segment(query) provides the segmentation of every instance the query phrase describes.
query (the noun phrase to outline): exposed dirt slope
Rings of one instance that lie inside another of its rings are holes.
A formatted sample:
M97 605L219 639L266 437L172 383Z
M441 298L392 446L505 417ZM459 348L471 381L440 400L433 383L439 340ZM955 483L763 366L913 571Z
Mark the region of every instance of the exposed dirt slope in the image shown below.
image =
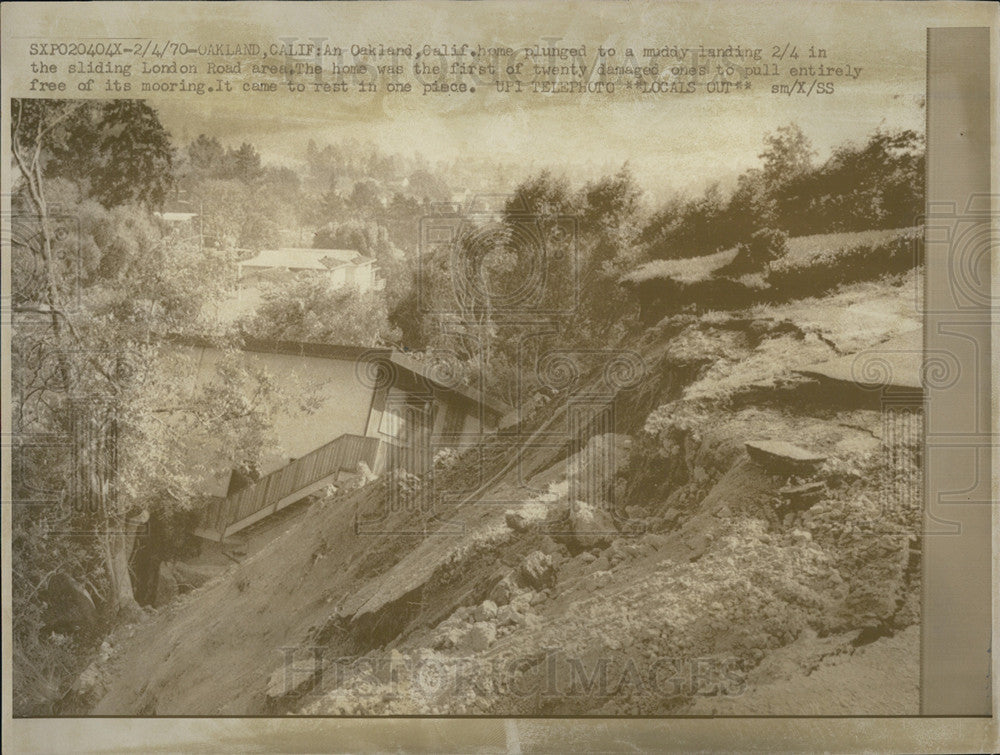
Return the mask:
M649 369L642 382L617 396L615 435L597 436L575 457L565 443L516 445L500 437L438 473L438 488L469 493L461 505L436 505L430 517L407 481L380 480L358 491L316 502L265 549L110 641L114 651L92 686L95 713L116 714L682 713L815 713L828 697L834 713L915 713L918 529L919 433L887 450L876 396L831 396L792 371L798 366L862 349L914 326L905 304L913 296L912 277L901 284L863 284L822 300L738 313L675 317L648 331L636 348ZM760 437L786 440L826 457L821 467L796 475L769 469L748 459L743 443ZM598 458L610 461L609 484L582 503L567 498ZM863 334L852 317L819 319L816 308L862 305L881 314ZM538 411L527 430L555 432L566 422L563 394ZM386 511L389 485L400 485L402 506ZM381 518L363 534L354 529L357 516Z

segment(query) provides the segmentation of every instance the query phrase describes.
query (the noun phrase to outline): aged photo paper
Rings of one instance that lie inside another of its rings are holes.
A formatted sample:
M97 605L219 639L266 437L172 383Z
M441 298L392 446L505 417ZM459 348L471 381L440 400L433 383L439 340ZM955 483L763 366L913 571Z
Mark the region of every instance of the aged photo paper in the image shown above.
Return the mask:
M996 591L994 335L997 8L974 2L415 2L8 3L2 7L2 111L3 685L5 752L296 751L997 751L993 602Z

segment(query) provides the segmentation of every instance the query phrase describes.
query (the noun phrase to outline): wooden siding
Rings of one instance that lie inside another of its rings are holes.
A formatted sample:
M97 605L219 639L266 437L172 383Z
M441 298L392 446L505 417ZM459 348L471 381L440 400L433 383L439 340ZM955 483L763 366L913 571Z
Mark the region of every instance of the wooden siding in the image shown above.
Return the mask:
M377 461L380 441L376 438L345 434L263 477L256 482L210 505L203 514L198 534L222 539L334 481L340 471L355 472L360 462L364 461L371 466Z

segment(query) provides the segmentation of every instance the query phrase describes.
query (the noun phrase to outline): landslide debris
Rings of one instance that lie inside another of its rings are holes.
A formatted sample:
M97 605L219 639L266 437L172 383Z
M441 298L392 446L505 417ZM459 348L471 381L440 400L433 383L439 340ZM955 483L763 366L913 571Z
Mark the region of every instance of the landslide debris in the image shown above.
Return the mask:
M678 315L648 330L636 347L648 367L641 381L616 397L616 434L594 432L585 444L524 443L515 448L501 436L454 459L434 484L469 493L461 502L429 510L420 504L422 483L406 482L410 505L386 511L388 477L314 503L268 546L157 611L146 622L111 640L115 651L102 661L95 714L308 714L335 715L464 714L527 715L563 714L809 713L829 694L837 711L916 714L914 694L920 570L919 518L921 450L917 440L883 438L884 414L867 399L843 400L819 392L794 367L839 355L838 342L863 349L872 343L798 319L793 303L782 310ZM541 405L526 427L530 437L566 424L564 395ZM858 680L862 695L848 704L837 690ZM593 459L606 466L593 485ZM898 686L872 683L896 673ZM886 286L885 299L910 293ZM905 327L887 317L887 333Z

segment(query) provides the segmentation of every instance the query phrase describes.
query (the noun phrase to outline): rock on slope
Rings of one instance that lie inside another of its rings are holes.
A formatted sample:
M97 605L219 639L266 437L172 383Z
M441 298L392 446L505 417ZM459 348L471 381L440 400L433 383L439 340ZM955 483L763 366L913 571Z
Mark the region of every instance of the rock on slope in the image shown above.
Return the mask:
M574 474L585 473L588 456L566 458L566 449L525 446L516 465L500 438L441 473L437 484L453 490L482 490L460 505L441 506L430 519L414 499L394 512L383 510L390 479L315 504L265 549L113 639L93 710L102 714L325 714L480 713L503 714L653 714L761 711L790 714L813 712L826 692L859 682L854 713L915 713L913 627L919 616L918 447L884 448L881 413L869 403L828 396L793 371L797 364L837 356L838 332L800 324L789 307L779 319L774 312L675 318L648 332L638 347L650 369L643 383L618 397L619 435L590 441L619 450L608 486L583 503L567 499ZM797 475L750 460L745 441L787 440L826 460ZM563 410L555 400L535 417L535 428L557 427ZM805 485L810 495L794 504L787 491ZM378 522L365 533L354 528L358 516ZM884 287L883 299L910 293Z

